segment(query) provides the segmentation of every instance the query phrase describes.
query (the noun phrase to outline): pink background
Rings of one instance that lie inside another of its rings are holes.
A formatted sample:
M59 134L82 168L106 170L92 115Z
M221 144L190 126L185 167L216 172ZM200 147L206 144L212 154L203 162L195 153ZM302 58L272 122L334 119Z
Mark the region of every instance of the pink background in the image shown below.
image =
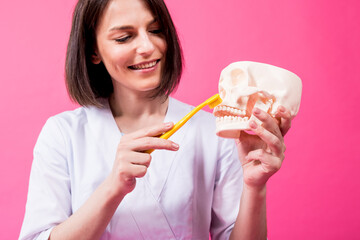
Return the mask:
M360 168L359 125L360 114L358 109L360 86L360 28L359 1L299 0L206 0L199 1L189 0L166 0L177 26L185 53L186 67L182 82L175 96L182 101L196 105L217 92L217 84L220 71L231 62L242 60L261 61L286 68L298 74L303 80L303 95L299 115L294 119L292 129L285 138L287 146L286 159L280 172L269 181L268 188L268 223L270 239L359 239L360 219L360 181L358 173ZM68 100L63 81L65 52L70 26L70 21L75 0L50 1L46 0L22 1L3 1L0 10L0 27L1 31L0 46L1 85L0 104L0 149L1 168L0 205L0 239L17 239L24 213L33 146L44 123L49 116L77 107Z

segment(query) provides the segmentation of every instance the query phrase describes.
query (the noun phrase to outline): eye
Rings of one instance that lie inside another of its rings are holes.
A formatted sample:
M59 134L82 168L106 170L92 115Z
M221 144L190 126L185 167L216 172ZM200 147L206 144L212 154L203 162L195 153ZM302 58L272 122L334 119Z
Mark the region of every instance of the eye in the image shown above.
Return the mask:
M132 37L128 35L129 36L125 36L120 38L116 38L115 41L119 43L123 43L130 39Z
M154 29L149 31L150 33L157 34L161 34L163 32L161 28L157 29Z

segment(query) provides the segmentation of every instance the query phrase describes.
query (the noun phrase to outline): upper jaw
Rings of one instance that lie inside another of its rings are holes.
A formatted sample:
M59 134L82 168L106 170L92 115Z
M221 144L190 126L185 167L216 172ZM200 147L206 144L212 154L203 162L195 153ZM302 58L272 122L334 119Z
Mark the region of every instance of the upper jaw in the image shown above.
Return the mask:
M247 109L241 109L225 105L219 105L214 108L214 112L213 113L216 117L231 116L235 116L244 117L250 114L245 110Z

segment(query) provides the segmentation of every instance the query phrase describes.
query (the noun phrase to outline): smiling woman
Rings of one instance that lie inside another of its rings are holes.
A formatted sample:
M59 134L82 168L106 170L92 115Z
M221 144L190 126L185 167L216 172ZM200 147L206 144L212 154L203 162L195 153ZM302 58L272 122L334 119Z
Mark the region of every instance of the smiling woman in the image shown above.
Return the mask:
M262 125L250 124L254 135L245 143L217 137L215 133L215 120L211 114L201 111L169 139L162 139L157 136L172 129L174 124L194 108L168 96L178 85L182 69L182 55L176 31L163 0L79 0L75 9L66 60L66 78L69 96L83 106L75 110L64 112L50 118L43 127L35 147L25 217L19 239L208 239L210 231L212 239L265 239L267 231L266 222L266 182L281 166L284 150L283 137L276 121L267 113L254 108L254 115L261 121ZM290 124L289 113L283 108L276 116ZM164 150L149 154L149 149Z
M111 77L114 86L114 96L118 95L118 91L129 94L132 91L148 93L158 87L160 82L162 69L164 68L166 48L165 38L161 33L161 28L144 2L130 1L126 2L112 1L108 5L103 16L101 18L96 29L96 46L93 58L93 63L98 64L102 61Z
M102 105L96 99L109 97L113 90L112 79L99 55L97 41L103 41L108 44L104 46L114 48L117 52L127 48L128 52L134 44L126 44L126 47L116 46L115 42L120 44L130 41L134 34L142 34L136 38L143 37L144 33L138 32L139 25L135 30L135 24L139 24L137 10L129 9L134 6L125 3L124 6L119 8L119 1L79 1L74 12L73 22L68 47L66 65L67 86L72 99L84 106L94 105L97 106ZM161 71L161 82L151 94L153 98L164 94L168 96L178 85L182 71L182 53L177 34L173 23L166 7L162 1L144 1L139 3L134 1L142 10L146 10L149 20L142 23L148 32L152 35L157 36L158 40L154 43L164 41L166 51L163 60ZM137 64L141 63L138 59L134 59L130 64ZM102 14L105 10L112 14ZM163 61L167 58L173 61ZM148 60L141 60L148 64ZM128 68L134 68L137 66L130 66ZM126 7L130 11L124 11ZM148 39L153 40L153 36ZM151 45L154 44L151 40Z

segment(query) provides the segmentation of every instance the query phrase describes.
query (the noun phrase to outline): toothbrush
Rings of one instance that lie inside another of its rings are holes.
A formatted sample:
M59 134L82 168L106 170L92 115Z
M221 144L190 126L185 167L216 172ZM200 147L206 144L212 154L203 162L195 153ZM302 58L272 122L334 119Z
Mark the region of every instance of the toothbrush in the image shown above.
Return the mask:
M162 135L159 137L163 139L167 139L171 136L178 130L193 116L200 110L207 105L212 109L218 105L222 102L222 100L219 95L220 94L215 94L215 95L209 98L205 101L196 107L191 111L184 117L178 122L176 123L172 129L166 132ZM144 152L151 154L149 153L151 153L155 150L153 149L151 149Z

